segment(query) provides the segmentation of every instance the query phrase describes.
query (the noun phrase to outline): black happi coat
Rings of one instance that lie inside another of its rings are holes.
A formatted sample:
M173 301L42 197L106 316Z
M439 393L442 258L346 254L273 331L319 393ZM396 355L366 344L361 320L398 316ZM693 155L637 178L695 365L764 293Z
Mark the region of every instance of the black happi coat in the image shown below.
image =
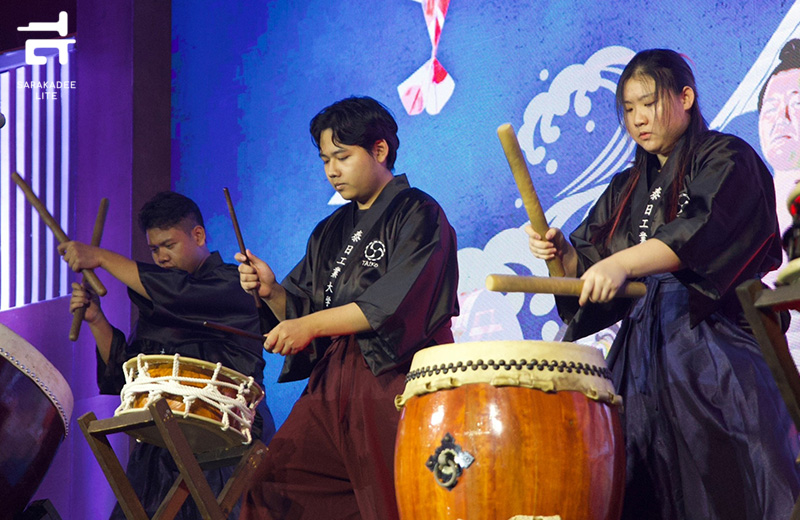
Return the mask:
M780 236L775 209L774 189L770 173L758 155L747 143L735 136L709 131L696 152L679 198L679 214L672 222L665 223L667 209L663 206L674 175L675 161L668 161L659 173L657 160L653 156L647 175L643 174L608 246L592 244L592 240L599 227L615 215L614 211L622 196L622 190L631 172L630 168L616 175L582 224L569 236L578 253L578 277L599 260L650 238L657 238L670 247L682 261L684 268L672 274L688 288L690 293L691 325L695 326L720 308L730 315L739 313L733 289L747 279L758 278L781 264ZM579 310L576 299L558 298L559 312L569 325L565 341L572 341L607 327L627 315L633 302L618 299L607 304L590 304ZM679 141L676 152L685 144Z
M352 202L338 209L330 216L318 224L309 239L305 256L282 283L287 292L286 319L296 318L327 308L356 302L374 330L356 335L356 340L367 363L374 374L379 374L409 360L417 350L430 345L453 342L449 319L458 314L457 291L458 278L456 236L440 206L427 194L409 186L405 175L399 175L387 184L369 210L362 211ZM305 379L330 344L330 338L319 338L297 355L287 356L279 382ZM277 322L274 316L263 314L262 330L269 331Z
M108 364L103 363L98 354L98 384L103 394L118 394L124 384L122 363L140 354L178 354L215 363L221 362L223 366L252 377L261 385L265 363L262 356L262 347L258 341L224 333L203 326L203 321L213 321L259 334L258 318L252 297L240 288L237 266L223 262L218 252L213 252L193 275L184 271L165 269L151 264L137 263L141 281L151 300L145 298L129 289L128 294L138 310L139 318L128 343L121 331L115 329Z

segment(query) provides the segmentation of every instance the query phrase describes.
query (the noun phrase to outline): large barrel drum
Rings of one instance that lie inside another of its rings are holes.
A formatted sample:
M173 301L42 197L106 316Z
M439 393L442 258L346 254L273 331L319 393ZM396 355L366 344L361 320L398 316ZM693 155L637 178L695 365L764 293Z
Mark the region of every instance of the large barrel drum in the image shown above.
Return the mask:
M24 510L46 473L60 444L67 434L73 406L73 396L68 384L59 371L30 344L5 326L0 325L0 519L9 518Z
M540 518L566 520L612 520L620 517L624 485L624 446L618 408L621 398L615 394L603 356L596 348L569 343L510 341L439 345L422 350L413 359L403 395L395 402L402 411L397 437L395 459L395 481L400 517L404 520L508 520L514 518Z

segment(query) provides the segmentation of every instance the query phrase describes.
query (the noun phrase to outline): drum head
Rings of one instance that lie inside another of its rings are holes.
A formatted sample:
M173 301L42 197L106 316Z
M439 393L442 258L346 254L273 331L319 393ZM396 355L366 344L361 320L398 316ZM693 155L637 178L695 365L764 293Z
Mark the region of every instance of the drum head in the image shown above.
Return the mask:
M416 396L469 384L486 383L496 386L517 386L537 389L547 392L578 391L593 399L613 404L621 404L621 397L615 393L608 369L600 349L574 343L535 341L493 341L489 342L470 342L439 345L420 350L414 355L406 381L404 393L396 397L395 403L399 410L410 399Z

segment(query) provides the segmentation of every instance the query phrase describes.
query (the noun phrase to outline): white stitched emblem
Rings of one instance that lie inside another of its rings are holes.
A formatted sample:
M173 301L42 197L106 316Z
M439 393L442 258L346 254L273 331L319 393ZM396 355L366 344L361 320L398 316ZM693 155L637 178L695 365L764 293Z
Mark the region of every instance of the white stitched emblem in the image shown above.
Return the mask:
M686 206L691 200L688 194L684 191L679 194L678 201L678 209L677 214L678 216L682 215L683 211Z
M365 258L371 261L377 261L381 259L385 256L386 250L386 246L379 240L374 240L365 247Z

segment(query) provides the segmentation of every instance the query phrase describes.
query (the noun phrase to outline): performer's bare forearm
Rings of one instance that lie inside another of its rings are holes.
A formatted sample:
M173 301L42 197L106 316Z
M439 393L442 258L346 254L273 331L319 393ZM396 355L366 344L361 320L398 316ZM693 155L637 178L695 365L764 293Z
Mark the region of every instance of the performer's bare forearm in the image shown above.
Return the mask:
M314 337L324 337L348 335L373 330L363 312L356 303L350 303L342 306L327 309L313 313L301 319L306 319L309 323L312 329Z
M277 283L273 284L268 297L263 297L262 299L269 307L278 320L283 321L286 319L286 292L283 286Z
M99 354L104 363L108 363L110 355L110 349L114 335L113 328L104 315L101 313L95 321L91 323L87 322L94 337Z
M576 277L577 273L577 253L575 249L572 245L567 242L567 247L562 257L562 263L566 278L567 277Z
M265 338L264 347L267 351L283 355L295 354L309 345L315 338L350 335L371 330L371 326L363 313L356 303L350 303L345 305L316 312L294 319L284 319L269 332Z
M683 267L680 259L668 245L657 239L650 239L644 242L618 252L611 256L625 269L628 278L634 278L663 273L673 272Z
M150 299L140 279L138 266L135 261L109 250L101 249L99 255L100 263L100 267L104 269L117 279L137 293L145 298Z

